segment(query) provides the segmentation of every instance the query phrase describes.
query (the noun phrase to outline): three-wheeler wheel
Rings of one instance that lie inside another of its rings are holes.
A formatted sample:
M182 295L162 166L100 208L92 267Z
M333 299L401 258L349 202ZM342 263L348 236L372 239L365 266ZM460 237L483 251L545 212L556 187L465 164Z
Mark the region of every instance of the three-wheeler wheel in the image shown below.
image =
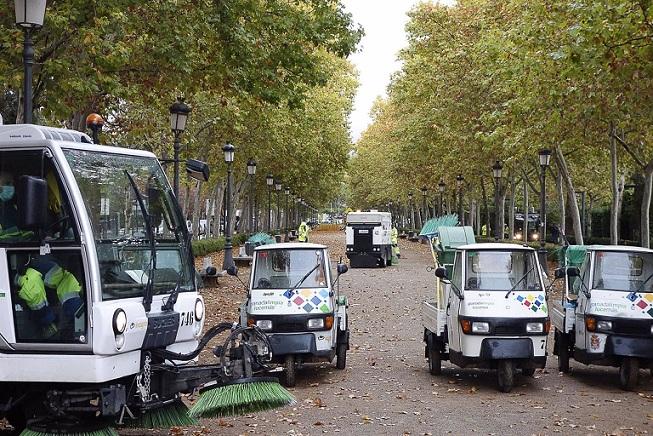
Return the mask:
M282 381L284 386L289 387L294 387L296 384L296 374L295 355L286 355L284 360Z
M639 359L632 357L624 357L622 360L619 373L620 377L620 384L622 389L630 391L635 389L638 383L639 369Z
M426 347L428 363L429 367L429 371L431 375L441 375L441 364L442 366L440 351L437 345L438 345L431 335L427 343Z
M569 361L570 359L569 346L569 342L566 334L561 333L557 328L554 335L554 346L557 350L558 364L558 369L560 372L567 373L570 371Z
M347 344L343 342L344 343L338 343L336 350L336 354L337 358L336 363L336 368L340 370L341 370L345 369L346 365Z
M511 391L514 385L515 365L513 361L509 359L498 360L497 371L497 377L499 390L506 393Z
M522 375L526 376L527 377L531 377L533 376L535 372L535 368L522 368L521 371Z

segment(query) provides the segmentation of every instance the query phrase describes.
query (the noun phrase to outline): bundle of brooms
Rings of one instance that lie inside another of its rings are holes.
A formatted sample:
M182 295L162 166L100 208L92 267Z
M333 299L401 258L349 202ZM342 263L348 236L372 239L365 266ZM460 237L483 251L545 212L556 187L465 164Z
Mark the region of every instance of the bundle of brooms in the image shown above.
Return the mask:
M198 421L190 416L188 408L179 398L161 407L150 409L138 415L133 419L128 420L123 424L127 427L152 429L159 428L169 428L175 426L190 426L197 425Z

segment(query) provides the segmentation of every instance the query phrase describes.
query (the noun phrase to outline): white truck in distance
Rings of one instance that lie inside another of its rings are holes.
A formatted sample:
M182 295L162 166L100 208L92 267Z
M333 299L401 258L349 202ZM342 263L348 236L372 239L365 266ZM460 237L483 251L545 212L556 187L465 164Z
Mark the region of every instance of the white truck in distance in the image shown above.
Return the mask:
M354 268L359 267L373 267L377 266L384 267L392 264L392 245L391 241L392 223L392 218L390 212L369 211L371 212L351 212L347 214L346 237L346 254L350 262L350 266Z

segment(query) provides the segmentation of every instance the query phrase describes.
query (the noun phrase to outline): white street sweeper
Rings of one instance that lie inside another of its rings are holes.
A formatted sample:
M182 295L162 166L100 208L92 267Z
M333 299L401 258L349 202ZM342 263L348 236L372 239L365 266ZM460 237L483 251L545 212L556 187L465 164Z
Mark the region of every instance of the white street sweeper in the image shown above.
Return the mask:
M205 305L198 286L188 231L178 204L157 158L151 152L95 145L87 135L74 131L31 125L0 125L0 417L30 434L98 432L106 435L114 425L134 423L147 426L187 424L192 416L212 416L264 409L293 401L275 380L255 378L271 357L269 340L258 328L222 323L201 334L205 323ZM213 351L218 363L198 366L197 357L210 340L222 332L227 340ZM179 395L194 392L204 390L189 417ZM188 174L206 181L209 169L199 161L189 161Z

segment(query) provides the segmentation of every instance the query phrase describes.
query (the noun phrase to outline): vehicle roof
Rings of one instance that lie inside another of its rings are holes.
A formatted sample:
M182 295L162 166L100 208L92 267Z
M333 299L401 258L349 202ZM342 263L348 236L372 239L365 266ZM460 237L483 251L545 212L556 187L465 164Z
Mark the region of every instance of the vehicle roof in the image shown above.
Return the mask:
M457 250L514 250L531 251L535 251L531 247L518 244L508 243L479 243L475 244L469 244L456 247Z
M653 250L641 247L636 246L614 245L591 245L586 247L586 249L592 251L608 251L623 252L625 251L630 252L649 253L653 253Z
M274 244L268 244L259 246L255 248L255 251L267 250L284 249L324 249L328 248L325 245L312 243L276 243Z
M36 146L43 145L43 143L60 147L66 149L74 149L93 152L98 152L157 158L154 154L147 151L129 148L99 145L93 144L91 138L83 132L67 129L45 126L26 124L14 124L12 125L0 125L0 147L15 148L25 147L30 148Z

